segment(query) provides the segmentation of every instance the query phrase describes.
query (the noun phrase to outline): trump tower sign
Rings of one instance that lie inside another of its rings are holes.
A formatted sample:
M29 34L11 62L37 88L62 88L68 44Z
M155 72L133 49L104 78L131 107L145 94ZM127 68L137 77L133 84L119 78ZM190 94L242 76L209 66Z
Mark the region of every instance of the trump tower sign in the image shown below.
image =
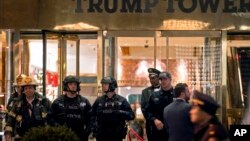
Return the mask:
M69 26L68 30L235 30L233 29L239 30L241 26L249 26L250 12L250 0L24 0L20 1L14 0L0 0L0 28L3 29L9 28L14 29L63 29Z

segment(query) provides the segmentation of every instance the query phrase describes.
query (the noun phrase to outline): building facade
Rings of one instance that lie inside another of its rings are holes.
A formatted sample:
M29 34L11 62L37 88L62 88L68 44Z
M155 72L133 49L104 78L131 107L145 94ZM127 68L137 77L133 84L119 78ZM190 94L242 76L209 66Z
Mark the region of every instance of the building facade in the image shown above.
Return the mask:
M74 75L79 77L81 81L81 93L93 101L100 92L100 81L103 76L112 75L118 80L118 93L126 97L135 94L140 94L142 89L149 85L149 81L147 77L147 68L154 67L164 71L169 71L173 76L173 83L184 82L188 83L191 89L198 89L211 95L222 105L218 114L225 124L239 122L247 105L247 88L250 78L249 62L250 52L250 2L246 0L193 0L189 1L177 0L89 0L24 0L20 1L10 0L0 0L0 33L1 67L0 71L1 93L1 104L5 104L12 90L12 84L16 75L22 73L34 76L40 84L38 90L52 100L62 93L61 82L66 75ZM139 102L139 98L131 100L135 103Z

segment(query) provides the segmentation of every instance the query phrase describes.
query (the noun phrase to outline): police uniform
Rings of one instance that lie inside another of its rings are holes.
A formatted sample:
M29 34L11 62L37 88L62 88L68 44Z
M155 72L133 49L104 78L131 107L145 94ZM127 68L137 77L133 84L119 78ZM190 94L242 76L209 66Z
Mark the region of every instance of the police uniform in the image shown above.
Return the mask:
M68 92L66 91L72 92L71 90L68 89L68 83L76 83L77 85L77 90L73 92L75 93L75 97L68 97L67 94L63 95L62 95L53 101L51 108L51 112L49 115L49 123L52 125L65 125L71 129L80 139L80 141L88 141L88 137L91 132L92 132L93 124L93 120L92 109L90 103L87 99L77 93L80 91L80 83L79 79L74 76L66 76L63 82L63 91Z
M8 116L6 122L5 131L4 129L5 134L10 133L16 137L14 138L18 138L23 136L30 128L35 127L41 126L45 126L47 122L47 114L50 109L51 102L46 98L35 92L33 101L31 105L28 103L25 96L23 94L21 97L17 98L13 102L13 106L11 110L9 111ZM31 110L31 115L30 113Z
M147 116L147 120L151 122L152 126L152 137L153 141L167 141L168 139L168 134L165 127L161 130L158 130L154 123L154 120L157 119L164 123L163 112L165 107L171 103L173 102L173 87L172 87L168 90L166 90L166 91L161 88L159 91L153 93L150 97L149 102L146 108ZM159 77L160 77L160 79L164 77L167 78L171 79L171 75L167 72L162 72Z
M97 137L96 135L97 141L122 141L122 139L126 137L127 129L125 121L129 120L133 120L135 116L129 104L125 98L117 94L114 94L112 98L108 98L106 94L100 97L94 102L93 106L93 110L94 116L95 116L97 121L96 129Z
M142 90L141 103L141 108L144 118L145 116L146 122L146 129L147 137L148 141L151 141L152 139L152 127L151 122L147 120L148 118L148 116L146 110L146 106L148 103L150 97L153 92L156 91L160 90L160 84L156 85L158 86L153 86L153 85ZM160 71L156 69L152 68L150 68L148 69L149 77L159 77Z
M210 96L197 91L195 91L193 97L190 101L192 104L193 105L199 106L202 110L211 115L212 117L206 124L201 126L197 125L195 126L194 131L194 141L206 141L210 139L208 138L215 138L218 140L224 140L228 139L228 135L229 136L227 131L225 128L218 119L215 114L217 109L219 108L219 106L215 100Z
M74 131L81 141L87 141L88 137L92 130L93 124L91 108L91 106L88 100L82 96L80 95L75 96L77 97L71 98L70 98L65 95L62 95L56 99L52 104L51 109L51 114L49 115L51 123L49 124L54 125L65 125L70 128Z

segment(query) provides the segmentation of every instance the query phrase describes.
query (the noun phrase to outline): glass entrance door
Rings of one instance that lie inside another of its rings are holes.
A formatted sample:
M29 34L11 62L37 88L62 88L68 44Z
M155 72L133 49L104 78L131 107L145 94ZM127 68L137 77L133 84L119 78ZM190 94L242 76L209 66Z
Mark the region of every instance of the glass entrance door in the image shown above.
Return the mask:
M46 66L46 84L43 83L43 86L46 86L46 93L47 97L51 97L53 99L59 95L63 94L62 87L62 83L65 76L72 75L78 77L82 83L81 82L81 87L82 91L79 93L89 96L96 96L97 92L97 32L93 33L93 32L81 34L77 33L70 33L50 32L46 32L44 39L44 45L46 44L47 51L46 64L49 66ZM50 47L48 42L54 42L58 41L58 45L54 47Z
M98 51L97 32L70 32L48 31L44 31L36 33L22 33L21 38L14 51L15 61L15 75L22 73L33 76L39 83L39 85L36 90L47 97L51 100L53 100L63 93L62 90L62 82L66 75L71 75L75 76L80 79L81 83L81 90L80 94L84 94L85 96L96 97L97 93L97 57Z
M228 79L227 78L229 99L230 100L228 105L229 109L228 110L229 124L242 124L242 119L244 124L248 124L250 117L249 111L245 109L249 108L250 100L249 96L250 96L250 33L246 33L242 32L244 33L228 33L227 40L227 59L228 71L227 73Z
M130 95L140 95L143 89L150 86L147 69L151 67L159 69L161 71L169 71L172 75L172 84L174 87L176 83L183 82L188 84L191 89L199 90L214 97L220 104L222 103L221 84L221 58L222 54L221 47L221 31L210 32L212 31L118 31L107 31L105 39L105 58L106 62L104 62L106 67L105 72L111 72L110 74L106 73L104 75L112 75L116 77L118 81L118 93L126 97ZM136 98L127 98L133 103L141 102L139 96ZM107 71L111 69L114 71Z

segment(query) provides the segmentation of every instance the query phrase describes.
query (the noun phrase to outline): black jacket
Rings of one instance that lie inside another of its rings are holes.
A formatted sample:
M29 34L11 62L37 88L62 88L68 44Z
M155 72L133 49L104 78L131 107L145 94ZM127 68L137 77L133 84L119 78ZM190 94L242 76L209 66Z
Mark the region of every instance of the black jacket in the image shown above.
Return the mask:
M164 123L163 114L164 108L168 105L173 102L173 88L169 89L171 90L165 91L162 89L159 91L153 93L150 97L149 102L146 108L147 120L151 122L152 126L152 137L153 141L167 141L168 139L168 135L166 130L164 127L162 130L158 130L155 125L154 122L155 119L157 119Z
M165 91L162 89L159 91L153 93L150 97L148 106L146 108L147 116L148 114L147 120L150 120L152 122L156 119L158 119L162 121L162 123L164 123L163 116L163 112L165 107L171 103L173 102L173 88L169 89L171 90Z
M153 94L155 90L161 88L159 87L155 87L152 86L148 87L142 90L141 103L141 108L143 115L146 120L148 119L148 116L146 110L147 104L148 106L149 99L152 94L152 92Z
M217 118L218 117L213 117L208 123L202 126L195 126L194 131L194 141L206 141L210 138L216 138L218 140L224 140L228 139L229 135L228 136L228 131L226 129L220 122Z
M93 122L92 109L90 104L88 100L82 96L78 95L74 98L70 98L65 95L62 95L52 102L51 111L49 115L50 124L53 125L65 125L70 128L72 129L81 140L82 141L87 141L89 135L92 131L93 126Z
M113 138L121 139L125 137L127 129L126 126L126 122L124 121L133 120L135 116L127 100L123 97L117 94L114 94L112 98L108 98L107 95L104 95L96 99L96 100L93 105L93 112L96 122L95 131L97 134L97 138L101 138L104 140L109 140Z
M47 114L50 110L51 102L46 98L37 93L34 94L34 99L32 103L33 104L29 104L26 99L25 95L23 95L13 100L12 108L8 113L6 120L5 134L7 133L11 133L15 136L23 136L29 129L33 127L44 126L47 124Z

